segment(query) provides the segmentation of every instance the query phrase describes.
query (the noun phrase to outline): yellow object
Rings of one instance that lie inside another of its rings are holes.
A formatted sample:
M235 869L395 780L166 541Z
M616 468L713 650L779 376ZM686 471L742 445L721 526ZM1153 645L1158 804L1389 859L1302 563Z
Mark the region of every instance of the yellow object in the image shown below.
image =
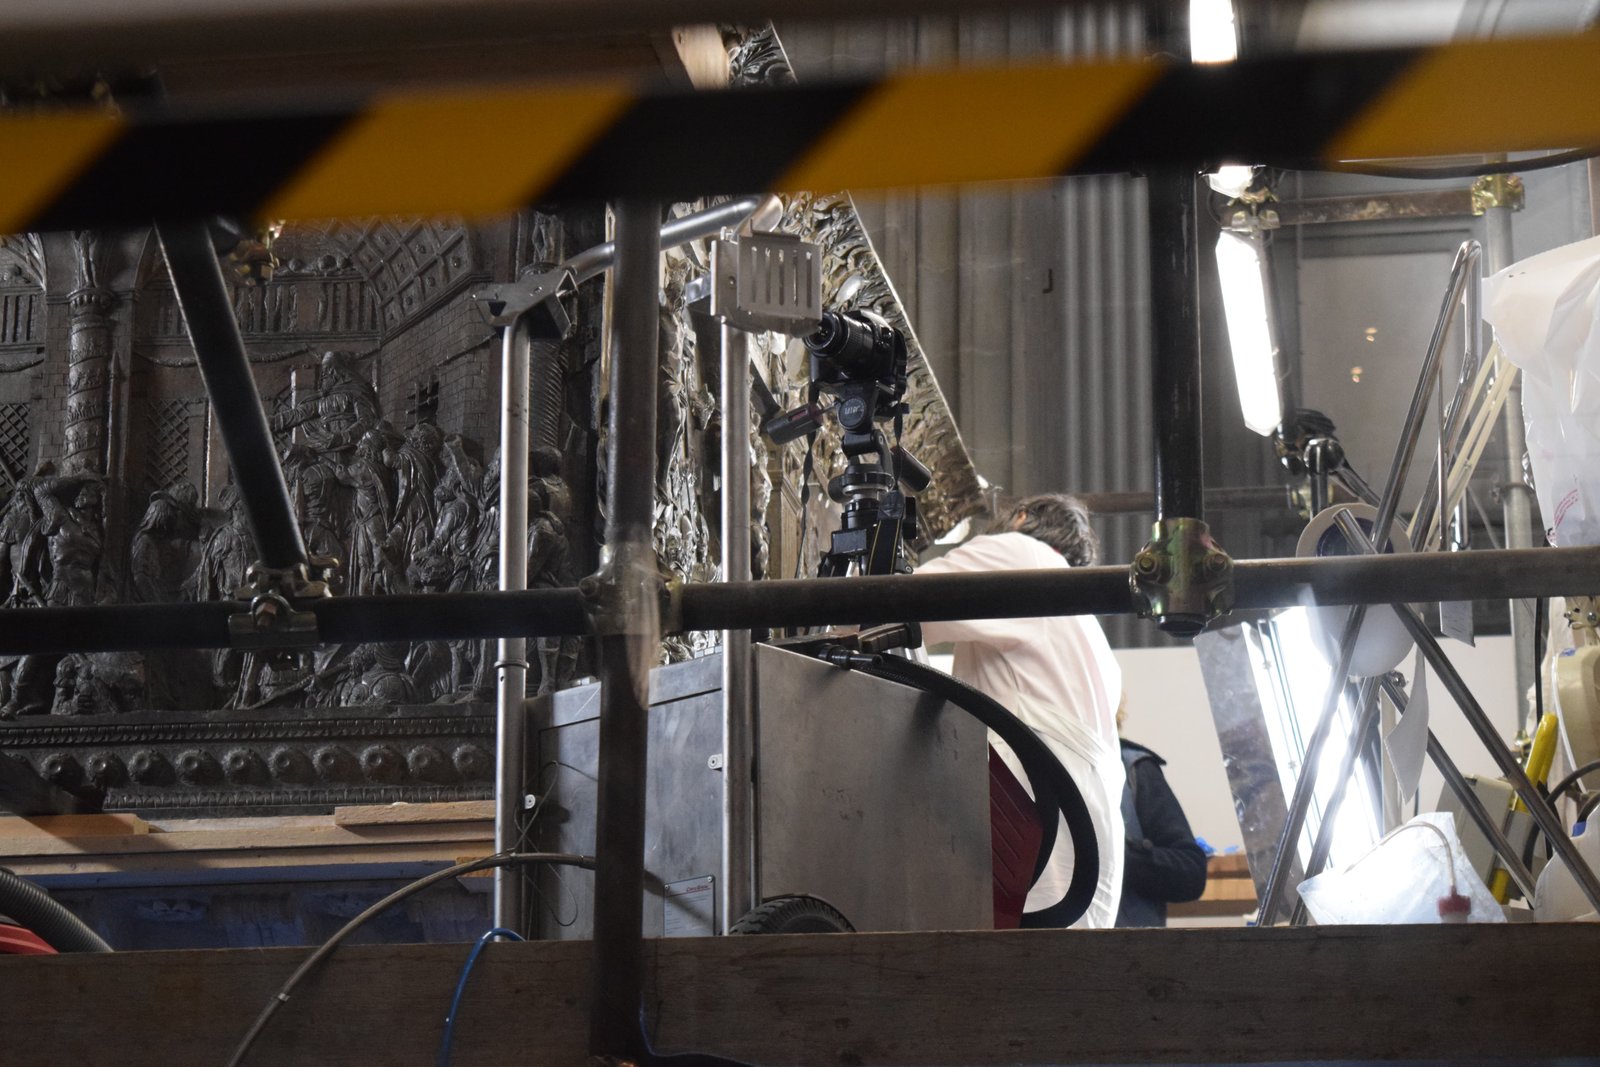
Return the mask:
M1210 146L1218 161L1340 161L1600 146L1600 32L1419 47L1251 58L1216 65L1134 60L926 69L780 88L657 93L609 74L575 83L430 88L310 101L293 95L263 109L87 111L62 105L0 115L0 142L10 168L0 187L0 232L130 224L177 211L263 220L380 215L492 215L549 197L597 200L628 194L673 200L726 190L873 188L1041 178L1193 163L1196 146ZM1512 193L1509 177L1480 187L1479 205ZM1257 104L1278 116L1274 121L1248 121Z
M611 125L634 97L626 86L601 82L594 85L483 89L453 93L399 93L380 98L316 154L258 211L260 219L348 217L366 214L457 214L472 219L515 210L541 193Z
M1106 63L1077 66L1041 65L1009 68L918 71L892 76L865 97L784 172L774 185L781 190L887 187L905 183L907 174L927 185L991 180L996 174L1025 179L1047 178L1073 166L1160 78L1164 69L1158 64Z
M1553 713L1546 713L1539 721L1529 753L1525 769L1528 779L1536 786L1542 786L1547 783L1554 760L1559 732L1559 717ZM1504 904L1510 900L1510 875L1504 867L1497 867L1492 875L1490 889L1497 902ZM1509 810L1514 813L1529 811L1521 799L1514 794Z
M1595 62L1596 37L1590 33L1567 37L1463 42L1429 50L1349 122L1333 140L1324 158L1339 160L1455 154L1466 143L1482 143L1484 133L1491 130L1499 151L1540 150L1555 145L1590 145L1600 138L1600 109L1593 104L1600 89L1600 65ZM1536 99L1549 105L1529 106Z
M21 233L33 216L86 169L112 144L125 125L117 115L101 111L55 114L25 114L0 116L0 144L4 144L8 165L4 191L0 195L0 233Z

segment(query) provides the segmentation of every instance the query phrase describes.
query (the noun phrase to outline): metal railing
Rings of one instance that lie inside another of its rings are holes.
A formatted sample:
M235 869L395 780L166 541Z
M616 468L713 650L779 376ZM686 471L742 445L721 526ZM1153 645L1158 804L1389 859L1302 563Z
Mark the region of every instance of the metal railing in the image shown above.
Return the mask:
M1378 495L1371 539L1378 545L1388 545L1400 497L1413 460L1427 414L1428 403L1440 384L1441 359L1449 329L1470 277L1474 278L1480 254L1476 242L1468 241L1459 248L1452 265L1442 310L1433 330L1382 493ZM1339 651L1317 722L1308 741L1271 872L1262 891L1259 923L1270 926L1276 919L1286 888L1286 883L1313 798L1321 754L1333 730L1355 648L1366 616L1366 604L1357 604L1350 611L1340 639ZM1439 451L1442 461L1444 426L1449 420L1442 420ZM1391 597L1391 602L1404 602L1412 598Z
M1413 546L1421 548L1434 514L1442 519L1449 500L1448 476L1483 357L1478 283L1483 250L1474 240L1459 247L1450 274L1443 305L1430 340L1370 536L1346 506L1335 516L1348 544L1370 561L1381 559L1376 546L1388 544L1398 502L1422 432L1429 400L1437 396L1439 424L1434 466L1424 500L1411 524ZM1574 872L1586 896L1600 911L1600 881L1580 856L1549 802L1535 789L1410 603L1451 597L1410 597L1396 591L1392 606L1485 745L1552 845ZM1258 922L1266 927L1276 922L1315 790L1322 750L1331 736L1347 683L1352 656L1365 616L1365 605L1356 605L1349 614L1321 712L1305 750L1271 872L1262 894ZM1312 878L1326 862L1332 845L1332 826L1356 762L1361 739L1375 726L1378 690L1393 691L1394 685L1372 677L1359 686L1355 727L1348 741L1333 794L1323 814L1304 875ZM1461 374L1448 406L1443 403L1441 357L1459 308L1465 307L1467 341ZM1429 737L1429 753L1480 829L1492 823L1435 738ZM1533 878L1497 827L1484 830L1520 887L1531 896ZM1439 559L1483 558L1495 553L1436 553L1413 557L1416 565ZM1548 558L1566 553L1559 549L1526 550ZM1479 592L1474 582L1473 597L1499 597L1498 591ZM1585 588L1585 580L1572 576L1573 588ZM1298 904L1294 911L1296 921L1304 914Z

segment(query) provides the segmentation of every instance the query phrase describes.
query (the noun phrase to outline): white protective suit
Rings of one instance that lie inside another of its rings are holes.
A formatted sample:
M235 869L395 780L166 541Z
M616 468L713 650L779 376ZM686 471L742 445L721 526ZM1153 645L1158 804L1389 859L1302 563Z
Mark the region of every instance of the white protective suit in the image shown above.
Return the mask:
M1051 747L1082 792L1098 837L1100 857L1097 891L1089 909L1075 927L1106 928L1114 927L1123 879L1124 829L1120 806L1125 778L1114 717L1121 698L1121 672L1097 620L1088 616L923 623L925 644L955 643L954 675L1010 709ZM918 568L918 573L937 574L1069 567L1068 561L1044 543L1018 531L976 537L951 552ZM1026 910L1038 910L1060 901L1071 881L1074 854L1065 824L1061 823L1050 862L1027 898ZM1027 780L1021 765L1009 747L991 733L990 742L1021 783Z

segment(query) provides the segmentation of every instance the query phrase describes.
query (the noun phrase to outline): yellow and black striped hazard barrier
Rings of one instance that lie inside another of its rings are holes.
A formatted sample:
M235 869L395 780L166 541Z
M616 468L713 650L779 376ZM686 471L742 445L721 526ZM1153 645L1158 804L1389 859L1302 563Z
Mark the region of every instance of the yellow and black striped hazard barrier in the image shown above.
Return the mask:
M885 187L1018 179L1233 161L1308 167L1339 160L1600 146L1600 33L1577 36L1242 60L1218 66L1138 62L910 71L875 80L738 91L641 95L623 83L552 85L379 96L344 106L233 115L71 111L0 113L6 176L0 183L0 233L141 223L151 218L219 214L254 219L372 215L495 214L532 202L642 195L673 199L728 192Z

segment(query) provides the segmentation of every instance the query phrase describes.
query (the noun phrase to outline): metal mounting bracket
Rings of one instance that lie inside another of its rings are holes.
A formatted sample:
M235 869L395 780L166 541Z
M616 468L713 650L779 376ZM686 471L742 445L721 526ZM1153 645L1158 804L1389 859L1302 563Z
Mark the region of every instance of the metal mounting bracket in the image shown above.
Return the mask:
M710 314L732 327L755 332L770 330L791 334L812 333L822 316L821 278L822 252L820 246L788 235L761 233L736 237L729 232L712 242L709 281Z
M247 570L245 585L236 592L236 599L249 601L249 610L229 616L228 623L231 644L237 648L271 648L313 646L322 643L315 613L305 609L306 602L331 597L329 580L339 561L329 557L313 557L307 564L286 568L270 568L256 562Z
M572 270L565 268L558 268L552 271L531 276L516 282L491 285L473 293L472 298L487 323L499 327L508 327L524 314L528 316L530 332L534 339L563 339L572 329L572 316L568 305L576 295L576 283Z

